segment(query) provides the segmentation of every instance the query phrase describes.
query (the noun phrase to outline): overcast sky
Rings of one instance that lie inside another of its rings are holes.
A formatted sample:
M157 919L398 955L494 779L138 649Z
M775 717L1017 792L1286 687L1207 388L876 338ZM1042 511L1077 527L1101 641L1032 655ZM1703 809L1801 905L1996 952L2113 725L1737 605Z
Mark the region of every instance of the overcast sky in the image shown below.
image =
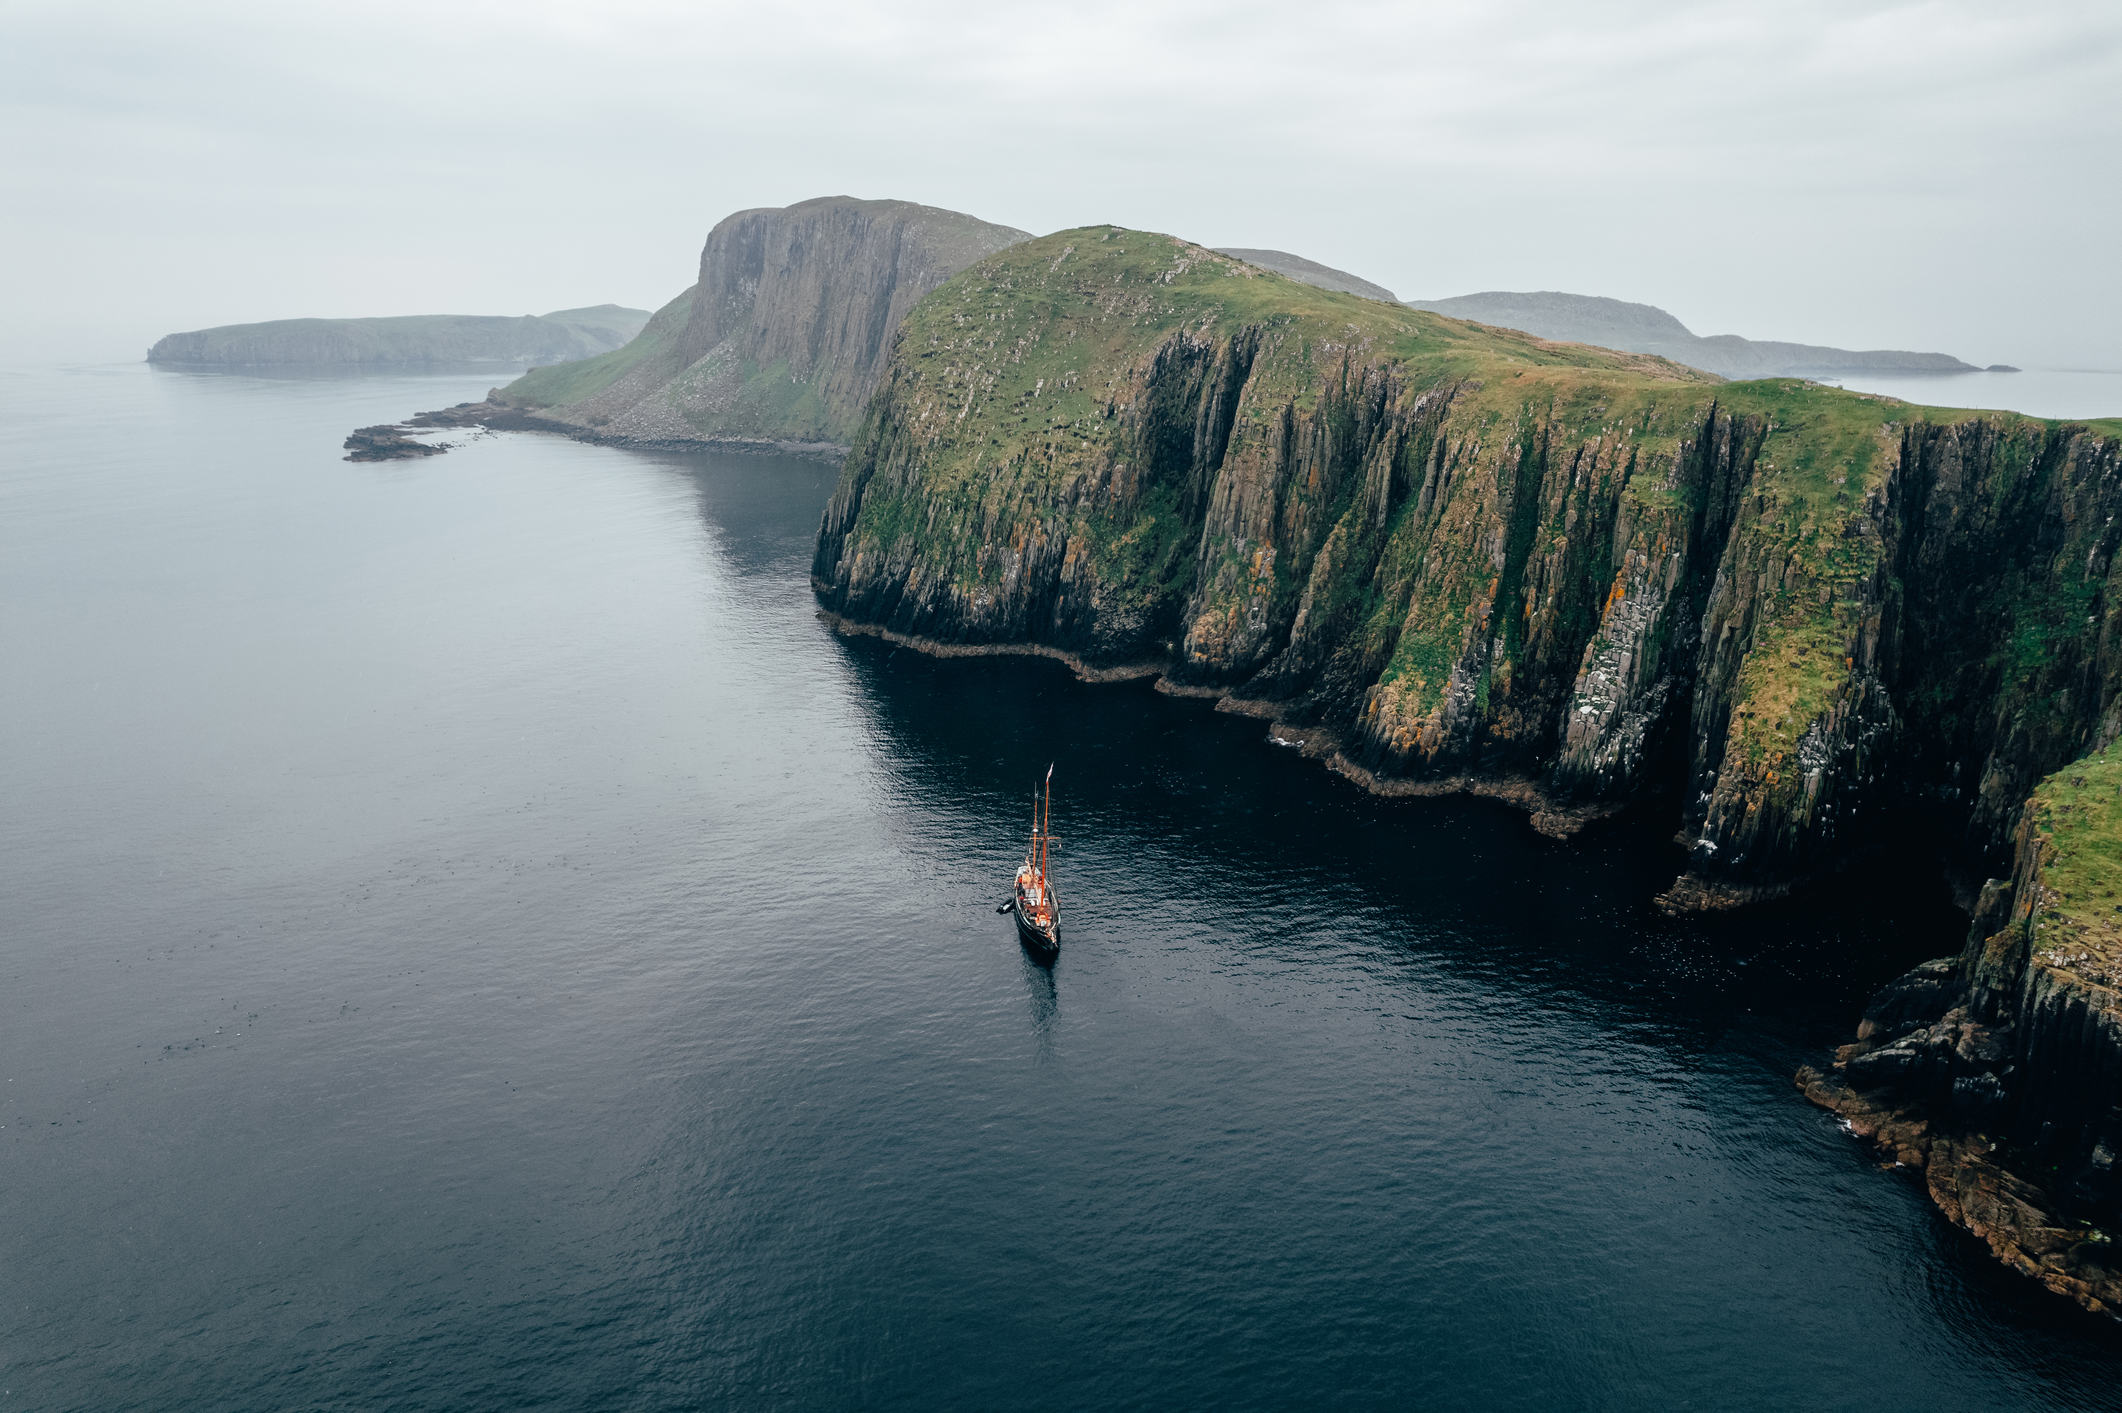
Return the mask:
M731 210L837 193L922 200L1039 232L1101 220L1168 231L1207 243L1285 247L1422 298L1489 289L1565 289L1661 304L1696 329L1854 346L1941 349L1980 363L2122 367L2122 4L1611 3L1000 3L996 0L733 6L653 0L277 0L0 0L0 251L8 275L0 311L14 335L85 329L129 347L176 328L299 315L536 311L608 300L653 308L689 284L705 232Z

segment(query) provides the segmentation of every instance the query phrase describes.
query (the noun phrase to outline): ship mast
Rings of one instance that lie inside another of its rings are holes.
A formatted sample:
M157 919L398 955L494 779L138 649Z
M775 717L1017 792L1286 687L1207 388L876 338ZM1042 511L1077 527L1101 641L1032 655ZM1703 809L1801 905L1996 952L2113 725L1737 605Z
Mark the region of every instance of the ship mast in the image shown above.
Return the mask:
M1051 762L1043 786L1044 794L1039 813L1038 842L1038 873L1042 886L1046 886L1049 848L1051 778L1053 767Z

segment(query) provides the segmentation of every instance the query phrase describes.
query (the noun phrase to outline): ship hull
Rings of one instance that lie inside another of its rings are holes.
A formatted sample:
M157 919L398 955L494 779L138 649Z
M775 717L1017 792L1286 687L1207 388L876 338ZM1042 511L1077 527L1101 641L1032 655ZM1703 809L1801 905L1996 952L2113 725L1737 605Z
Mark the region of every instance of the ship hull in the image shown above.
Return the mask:
M1051 932L1046 931L1030 920L1020 900L1019 904L1012 912L1020 942L1039 956L1049 958L1057 954L1059 946L1058 923L1054 924Z

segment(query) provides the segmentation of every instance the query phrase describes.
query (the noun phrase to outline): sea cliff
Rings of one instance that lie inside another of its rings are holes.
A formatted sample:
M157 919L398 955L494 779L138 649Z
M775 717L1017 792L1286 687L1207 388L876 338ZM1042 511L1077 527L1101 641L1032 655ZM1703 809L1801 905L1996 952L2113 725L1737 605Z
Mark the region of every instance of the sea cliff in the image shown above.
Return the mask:
M1105 675L1141 673L1267 717L1352 778L1391 792L1475 787L1519 799L1553 832L1636 801L1669 813L1689 858L1665 905L1712 908L1773 896L1864 859L1867 838L1920 818L1961 868L1993 874L1967 955L1881 997L1895 1024L1988 1026L1974 1053L2018 1067L1997 1082L2014 1121L2097 1177L2072 1200L2115 1202L2114 1155L2122 1150L2122 1027L2108 939L2121 897L2036 946L2059 860L2111 855L2122 826L2100 752L2122 729L2122 641L2114 579L2122 528L2122 426L1930 409L1792 380L1731 384L1660 359L1558 343L1311 287L1169 236L1093 226L1010 247L945 284L908 315L822 524L812 574L822 605L845 624L947 651L1044 651ZM2105 812L2056 804L2056 782L2081 780Z
M1093 227L1013 246L941 288L908 319L822 527L813 576L829 611L938 643L1042 643L1098 666L1153 662L1173 685L1270 705L1286 723L1322 734L1345 765L1377 780L1520 779L1557 804L1612 807L1675 786L1692 862L1672 901L1705 906L1774 894L1842 862L1868 821L1911 799L1950 817L1969 856L2002 865L2019 805L2037 780L2098 742L2117 686L2105 595L2122 506L2116 431L1999 414L1945 413L1792 381L1729 385L1659 359L1558 344L1313 288L1166 236Z
M2012 870L1984 886L1962 951L1917 968L1873 998L1853 1043L1840 1049L1829 1071L1801 1070L1798 1085L1816 1102L1836 1111L1894 1162L1920 1173L1941 1210L1986 1242L2005 1262L2098 1312L2122 1315L2122 1109L2122 753L2104 748L2044 779L2018 818Z
M604 356L534 371L493 394L476 418L494 425L538 426L603 440L640 443L750 443L837 452L849 441L876 385L900 319L927 293L972 262L1025 238L1027 233L959 213L906 202L832 197L735 213L717 224L702 247L697 283L659 310L630 344Z

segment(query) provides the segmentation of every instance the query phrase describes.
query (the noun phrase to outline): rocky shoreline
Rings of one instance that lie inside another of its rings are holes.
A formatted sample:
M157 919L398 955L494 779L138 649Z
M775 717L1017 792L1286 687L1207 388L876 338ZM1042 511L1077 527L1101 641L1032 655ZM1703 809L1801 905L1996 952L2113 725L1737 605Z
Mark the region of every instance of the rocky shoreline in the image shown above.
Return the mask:
M2115 988L2122 905L2110 871L2110 813L2122 812L2122 757L2104 749L2044 782L2021 814L2012 875L1983 885L1961 953L1925 963L1878 991L1867 1007L1853 1042L1840 1048L1829 1070L1800 1069L1795 1082L1808 1099L1836 1113L1894 1163L1923 1173L1928 1191L1946 1217L1984 1240L2001 1261L2097 1313L2122 1318L2122 1189L2122 993Z
M1980 892L1965 954L1926 962L1877 992L1867 1007L1854 1042L1840 1048L1828 1069L1800 1068L1794 1082L1807 1099L1837 1114L1852 1135L1873 1145L1885 1167L1918 1173L1943 1216L1983 1241L1997 1260L2096 1314L2122 1319L2122 1247L2111 1233L2122 1228L2122 1167L2103 1130L2090 1136L2055 1112L2031 1124L2032 1143L2020 1141L2027 1088L2055 1090L2043 1067L2057 1063L2055 1007L2033 1007L2030 1022L1998 1004L1997 987L2036 994L2055 985L2039 976L2013 984L1997 968L2013 951L2014 933L2035 927L2043 887L2032 873L2018 880L1993 880ZM1174 680L1168 660L1098 666L1071 652L1036 643L947 643L820 610L818 617L844 636L875 638L938 658L1029 656L1059 661L1086 683L1152 680L1159 693L1213 701L1215 710L1265 720L1269 737L1380 797L1415 797L1472 794L1520 807L1540 833L1563 840L1621 807L1555 800L1527 777L1465 775L1424 781L1381 777L1350 758L1338 733L1281 720L1280 704ZM2081 1007L2062 1018L2078 1045L2107 1043L2122 1063L2122 1043L2106 1041L2100 1017ZM1761 898L1676 898L1678 887L1657 899L1662 910L1678 913L1740 906ZM1990 960L1987 1010L1973 995L1984 957ZM2021 842L2037 860L2043 843L2035 832ZM2122 1119L2122 1110L2109 1109L2094 1122Z
M2020 1174L2038 1167L2023 1154L1987 1135L1942 1124L1922 1111L1876 1102L1851 1088L1837 1072L1825 1074L1806 1066L1796 1074L1797 1086L1809 1100L1839 1115L1851 1134L1872 1144L1886 1168L1905 1168L1921 1175L1928 1195L1945 1218L1979 1238L2000 1262L2097 1314L2122 1319L2122 1255L2108 1231L2069 1213L2069 1204L2041 1184Z
M420 443L410 437L415 430L456 429L487 431L525 431L557 434L586 443L647 451L715 451L790 456L836 464L846 457L848 447L836 443L736 437L649 439L604 433L577 424L545 418L507 404L490 400L421 412L397 424L358 429L347 438L348 460L371 461L435 455L451 449L452 443Z
M1214 701L1214 711L1266 720L1270 739L1346 778L1370 794L1390 798L1472 795L1494 799L1524 810L1536 832L1558 840L1571 838L1588 824L1623 812L1625 803L1559 800L1543 790L1537 780L1521 776L1464 774L1445 778L1411 779L1380 776L1349 756L1342 735L1322 727L1300 725L1280 718L1286 703L1234 696L1220 688L1187 684L1175 676L1176 665L1168 661L1145 661L1100 667L1069 651L1035 643L953 643L901 632L820 609L817 617L846 637L873 637L938 658L1033 656L1063 663L1082 682L1097 684L1151 679L1154 690L1165 695Z
M386 424L354 429L342 444L348 454L343 459L352 462L371 462L429 457L445 453L449 448L449 443L417 441L404 424Z

